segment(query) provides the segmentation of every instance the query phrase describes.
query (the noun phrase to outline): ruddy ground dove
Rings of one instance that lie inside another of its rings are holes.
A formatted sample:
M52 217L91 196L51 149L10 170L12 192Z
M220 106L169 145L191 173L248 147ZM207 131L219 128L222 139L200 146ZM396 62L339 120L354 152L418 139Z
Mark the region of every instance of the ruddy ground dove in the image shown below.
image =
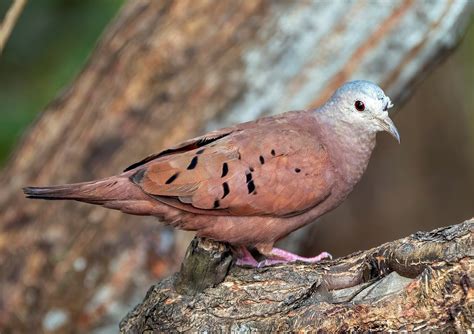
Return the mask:
M261 265L295 261L316 262L330 255L325 252L311 258L305 258L274 247L275 242L338 206L349 194L364 172L375 144L377 131L387 131L399 141L398 131L387 113L392 104L379 86L367 81L352 81L341 86L325 104L317 109L291 112L264 118L208 133L148 157L128 167L122 174L90 182L48 187L28 187L23 189L28 198L55 199L70 199L94 204L136 215L150 215L159 217L166 223L179 229L197 231L197 235L230 243L238 256L238 264ZM257 262L251 254L250 249L255 249L267 259Z

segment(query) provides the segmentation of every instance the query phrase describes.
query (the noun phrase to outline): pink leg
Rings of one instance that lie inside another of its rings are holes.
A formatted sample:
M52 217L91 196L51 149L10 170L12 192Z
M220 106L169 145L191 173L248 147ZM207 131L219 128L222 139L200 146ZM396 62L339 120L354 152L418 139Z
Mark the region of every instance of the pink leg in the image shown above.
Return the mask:
M326 252L323 252L318 255L314 257L303 257L293 253L277 248L272 248L270 255L264 262L263 266L268 265L285 263L289 263L299 261L307 263L315 263L325 259L332 259L332 255Z
M270 254L268 254L268 258L260 262L256 261L248 250L244 246L239 250L241 250L241 256L237 260L236 264L240 266L263 267L276 264L289 263L299 261L309 263L315 263L320 261L324 259L332 259L332 257L328 252L324 252L314 257L303 257L287 251L277 248L272 248Z
M239 266L244 266L259 267L259 262L256 260L254 258L251 254L246 247L240 247L240 251L241 253L236 263Z

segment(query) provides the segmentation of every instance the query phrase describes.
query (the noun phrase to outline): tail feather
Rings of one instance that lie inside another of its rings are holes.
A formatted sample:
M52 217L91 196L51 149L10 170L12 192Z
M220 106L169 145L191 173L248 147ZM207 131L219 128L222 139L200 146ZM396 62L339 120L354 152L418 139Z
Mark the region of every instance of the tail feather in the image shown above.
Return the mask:
M72 185L65 186L64 185L60 186L36 187L26 187L22 189L27 198L40 199L58 200L63 199L74 199L70 197L74 193Z
M125 213L137 215L149 215L161 217L168 217L172 221L177 220L178 210L159 201L150 196L141 190L141 188L129 179L130 175L125 174L114 176L105 179L88 182L60 185L56 186L34 187L26 187L22 189L27 198L50 200L73 200L102 206L112 209L119 210Z
M27 198L51 200L75 200L95 204L102 204L108 201L121 199L123 192L116 186L119 182L118 178L110 178L108 179L79 183L54 186L38 187L26 187L22 189Z

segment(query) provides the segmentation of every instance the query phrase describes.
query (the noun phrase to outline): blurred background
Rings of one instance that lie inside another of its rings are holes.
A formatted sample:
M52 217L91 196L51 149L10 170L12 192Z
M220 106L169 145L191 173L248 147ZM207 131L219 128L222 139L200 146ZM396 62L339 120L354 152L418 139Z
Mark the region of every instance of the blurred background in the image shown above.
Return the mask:
M124 1L118 0L95 1L91 0L45 0L43 1L31 1L27 4L18 21L0 59L0 94L1 108L0 137L0 165L4 164L10 152L21 135L46 105L67 84L78 74L104 28L118 10ZM0 0L0 17L4 17L12 2L8 0Z
M337 210L321 219L321 228L314 229L314 239L306 241L305 252L311 255L315 250L328 250L339 256L355 250L377 245L381 242L404 236L417 230L456 223L474 216L474 31L471 25L460 47L445 61L427 76L408 101L400 106L396 106L394 118L402 137L402 142L399 146L387 136L380 135L378 145L366 175L346 203ZM28 3L0 59L0 166L4 164L22 134L50 101L79 73L102 31L124 1L45 0ZM343 234L349 236L335 243L331 236L333 228ZM0 12L3 16L11 1L2 0L0 4ZM301 231L300 235L305 236L308 231Z
M472 23L457 49L419 80L419 84L407 100L395 106L392 117L400 132L402 142L399 146L389 135L379 134L377 147L368 169L362 180L346 202L314 224L296 232L281 242L281 246L304 255L314 255L324 250L340 257L357 250L373 247L418 231L459 223L474 216L474 27ZM9 158L21 138L46 106L80 73L102 32L121 7L124 1L60 0L29 1L0 57L0 167L6 166ZM155 273L154 279L168 275L177 269L192 234L160 228L159 232L169 238L160 237L160 242L174 244L172 261L163 261L150 266ZM4 15L11 1L0 0L0 18ZM109 165L108 173L116 173L124 165ZM158 151L163 146L146 148L146 152ZM52 313L53 320L60 316L64 313ZM139 298L128 302L127 307L131 307ZM136 218L135 226L146 218ZM129 156L130 164L139 157ZM207 126L202 127L201 131L213 126L212 122ZM146 220L147 227L156 223ZM117 313L122 314L127 308L123 308ZM146 285L139 291L146 292ZM50 203L41 203L45 208ZM67 217L67 212L60 217Z

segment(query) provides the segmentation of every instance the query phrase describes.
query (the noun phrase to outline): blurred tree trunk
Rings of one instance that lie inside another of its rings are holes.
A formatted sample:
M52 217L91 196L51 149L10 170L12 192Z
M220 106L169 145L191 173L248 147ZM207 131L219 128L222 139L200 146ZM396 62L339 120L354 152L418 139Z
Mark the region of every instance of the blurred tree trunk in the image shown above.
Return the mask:
M100 208L77 203L49 203L24 200L21 186L66 183L94 179L118 173L122 168L146 155L208 129L285 111L318 105L340 84L352 78L364 78L380 83L396 103L406 97L414 83L458 43L470 16L472 3L467 0L429 2L402 0L389 2L247 1L161 1L144 0L128 2L104 34L79 77L49 105L24 138L1 175L0 214L0 328L34 331L41 327L44 331L77 329L83 331L115 324L136 303L153 280L168 275L179 261L176 257L175 235L151 218L132 217Z

